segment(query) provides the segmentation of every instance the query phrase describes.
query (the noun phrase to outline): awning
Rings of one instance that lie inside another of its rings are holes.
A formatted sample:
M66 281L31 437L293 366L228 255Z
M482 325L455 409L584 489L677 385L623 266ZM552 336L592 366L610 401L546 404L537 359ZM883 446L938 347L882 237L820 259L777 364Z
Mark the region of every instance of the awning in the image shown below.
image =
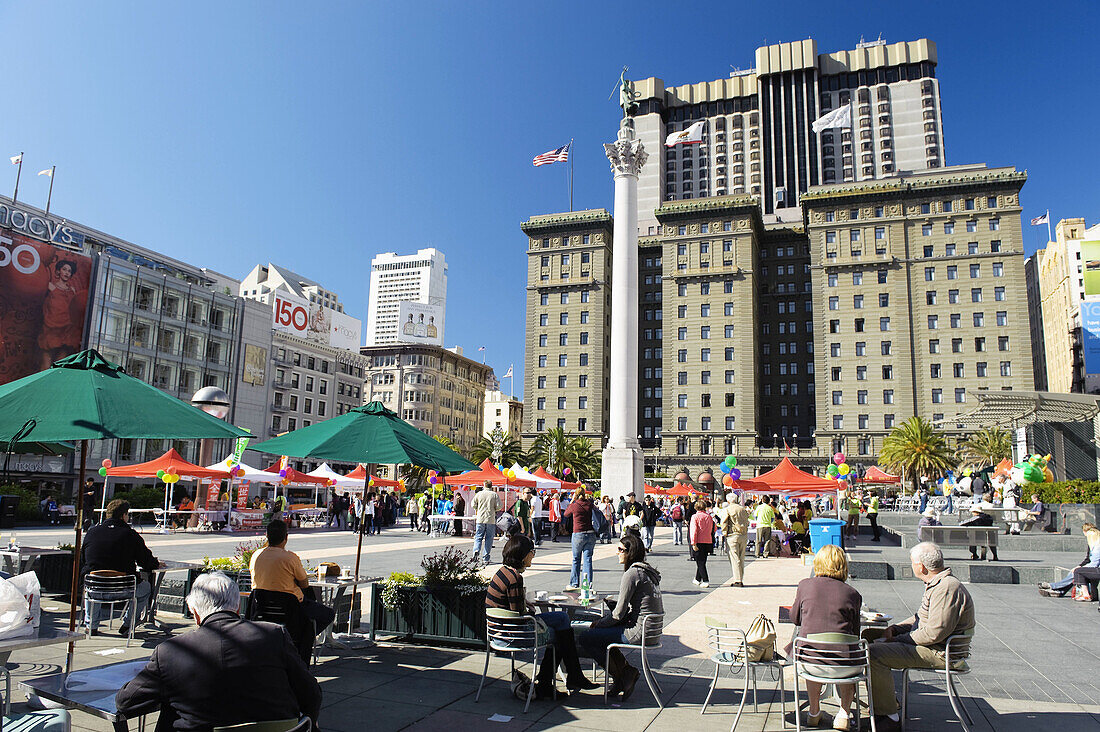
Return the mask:
M159 471L166 473L178 475L185 478L205 478L222 479L230 477L227 469L213 468L205 468L192 464L181 457L174 449L170 449L160 457L148 462L124 466L118 466L106 469L107 475L111 477L129 477L156 478Z
M987 427L991 426L1014 429L1040 422L1078 422L1092 420L1100 411L1100 395L1028 391L978 390L967 393L976 399L979 406L970 412L949 416L934 423L938 425L964 424Z
M445 477L445 485L458 486L480 485L489 480L493 487L500 488L530 487L534 488L537 484L532 480L525 480L518 478L512 479L505 476L503 472L497 469L489 459L485 459L477 470L468 471L459 475Z
M877 466L873 466L866 470L859 482L864 483L893 484L898 484L901 480L900 476L890 474L883 470Z
M299 471L289 466L285 468L286 474L285 479L288 484L295 485L306 485L329 486L331 481L327 478L316 477ZM284 479L280 475L279 463L277 462L262 472L270 475L269 482L278 483Z
M516 461L511 468L511 469L519 479L535 481L537 490L556 490L560 488L561 483L557 479L549 478L545 478L525 470Z
M836 481L818 477L797 468L788 458L784 457L782 461L772 470L752 478L752 482L765 484L773 493L835 493L838 489Z
M581 483L577 482L570 482L556 477L551 474L540 465L532 473L536 479L550 480L558 484L558 490L570 491L575 490L581 487Z

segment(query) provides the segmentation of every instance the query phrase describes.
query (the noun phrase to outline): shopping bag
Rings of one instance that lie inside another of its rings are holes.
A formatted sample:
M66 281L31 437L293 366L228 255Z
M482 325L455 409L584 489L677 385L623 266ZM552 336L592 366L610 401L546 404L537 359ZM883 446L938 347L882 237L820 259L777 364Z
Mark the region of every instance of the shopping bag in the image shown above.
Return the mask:
M41 609L41 586L37 575L34 571L11 577L8 581L16 586L22 593L27 601L28 609L32 619L33 628L38 628L40 623Z
M0 639L21 637L35 634L35 629L29 608L29 604L21 589L9 580L0 579Z

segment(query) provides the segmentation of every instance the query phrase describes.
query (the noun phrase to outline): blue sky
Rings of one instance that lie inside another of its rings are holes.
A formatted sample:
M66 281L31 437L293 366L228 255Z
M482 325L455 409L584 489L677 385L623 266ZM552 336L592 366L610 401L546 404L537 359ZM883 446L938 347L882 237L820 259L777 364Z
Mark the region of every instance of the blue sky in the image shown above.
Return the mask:
M450 270L446 342L476 357L480 345L499 375L516 363L516 391L521 393L526 264L522 219L567 208L564 165L532 168L531 157L575 138L575 207L611 207L612 185L601 143L613 139L619 110L608 98L624 63L634 79L658 75L671 85L721 78L734 66L751 67L757 45L814 37L822 53L852 48L861 36L897 41L928 37L938 44L947 162L1017 166L1031 174L1023 192L1024 215L1081 216L1096 224L1100 154L1095 132L1100 110L1090 29L1100 28L1100 5L1085 1L1036 4L1005 2L838 3L648 2L622 3L278 3L7 2L0 7L6 65L0 155L26 154L20 198L44 206L49 179L33 173L56 163L54 212L195 264L241 278L258 262L275 261L338 291L349 314L365 318L369 261L375 253L435 246L446 253ZM1024 230L1029 253L1045 239L1045 227ZM0 184L10 196L15 169Z

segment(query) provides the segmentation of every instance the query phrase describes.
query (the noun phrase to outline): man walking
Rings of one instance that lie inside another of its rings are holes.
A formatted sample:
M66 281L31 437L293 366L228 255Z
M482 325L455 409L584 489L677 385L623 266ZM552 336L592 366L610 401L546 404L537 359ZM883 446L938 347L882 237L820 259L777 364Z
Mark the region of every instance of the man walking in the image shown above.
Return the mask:
M870 647L870 679L877 729L881 732L893 732L901 729L892 671L896 669L917 668L943 669L946 641L950 636L972 633L975 626L975 610L973 601L967 590L944 564L942 550L933 542L922 542L910 550L911 565L915 576L924 582L925 588L920 607L916 614L903 622L889 626ZM969 643L953 645L952 650L968 653ZM867 631L869 637L875 631Z
M776 514L771 504L771 496L764 496L754 512L754 517L757 523L756 529L755 552L757 558L767 556L767 548L771 542L772 528Z
M534 534L533 538L536 547L541 546L542 536L542 527L544 518L543 511L543 499L536 491L531 499L531 506L532 526Z
M492 486L492 482L487 480L484 484L484 488L477 488L472 501L475 517L475 527L473 551L476 559L480 552L483 565L489 564L493 541L496 529L496 515L500 508L500 500Z
M418 531L418 522L420 502L418 496L413 496L406 502L406 513L410 520L410 527L409 531Z
M722 516L721 529L726 542L726 549L731 566L733 585L737 587L743 587L744 561L747 544L747 534L749 526L749 512L743 505L743 497L732 493L727 496L728 503Z
M881 531L878 525L879 498L876 491L872 491L869 503L867 509L867 516L871 526L873 534L872 541L879 542L881 538Z
M656 524L661 515L661 511L656 505L652 496L646 496L644 504L642 508L643 541L647 552L652 550Z
M593 503L582 488L577 488L574 499L565 511L563 515L571 520L571 531L572 567L568 591L579 589L582 563L583 560L583 573L591 587L593 579L592 558L596 542L596 536L592 521Z

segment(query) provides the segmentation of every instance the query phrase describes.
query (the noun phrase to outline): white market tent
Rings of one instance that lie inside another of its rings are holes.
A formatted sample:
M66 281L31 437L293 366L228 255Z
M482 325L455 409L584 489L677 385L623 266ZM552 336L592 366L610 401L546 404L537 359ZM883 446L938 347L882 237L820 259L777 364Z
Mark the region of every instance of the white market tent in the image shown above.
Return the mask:
M306 475L323 478L336 481L336 487L348 490L353 490L362 491L364 486L363 481L359 479L349 478L332 470L328 463L324 462L313 471L306 473Z
M517 478L530 481L535 481L537 490L559 490L562 482L539 477L525 470L516 462L510 469L514 472Z
M242 462L237 464L239 471L233 480L244 480L252 482L257 482L272 483L277 482L279 476L260 470L256 469ZM213 470L228 470L233 463L231 455L224 460L207 467Z

